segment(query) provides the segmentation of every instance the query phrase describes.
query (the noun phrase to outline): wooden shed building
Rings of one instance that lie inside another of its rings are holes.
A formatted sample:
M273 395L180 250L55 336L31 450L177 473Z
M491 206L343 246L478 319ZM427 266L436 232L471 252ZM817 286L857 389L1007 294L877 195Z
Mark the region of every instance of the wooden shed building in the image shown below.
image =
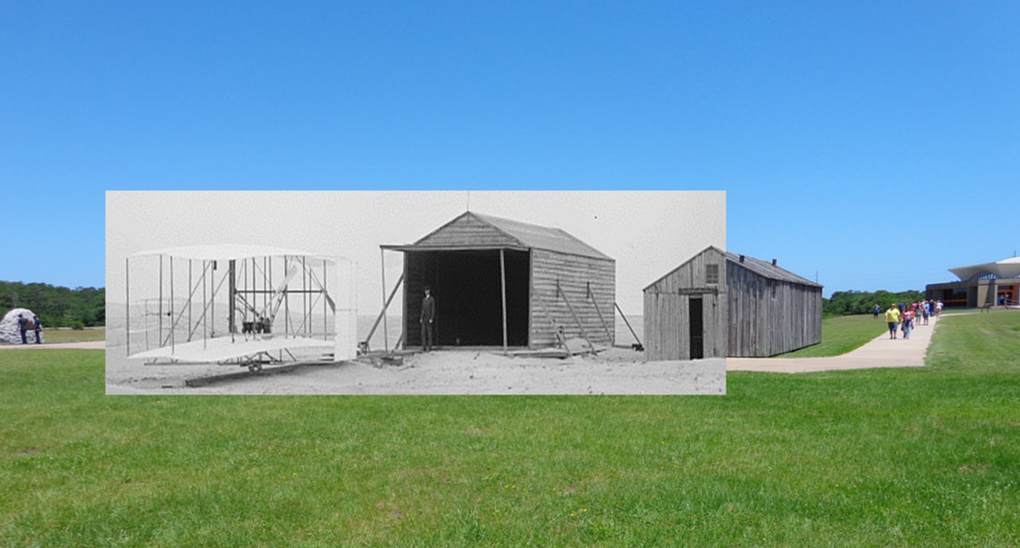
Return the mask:
M707 248L648 286L644 290L644 334L645 358L651 361L662 360L686 360L719 357L726 357L727 345L726 252L713 246Z
M822 286L777 266L776 261L769 262L709 247L644 289L644 331L646 360L684 360L717 357L769 357L821 342Z
M539 348L555 346L560 339L586 338L596 345L613 345L615 336L615 260L562 230L484 215L468 211L410 245L382 245L382 249L403 252L403 321L404 347L421 346L420 317L424 287L429 286L437 304L435 341L438 346L497 346Z
M777 266L776 260L769 262L727 251L726 275L729 304L728 357L767 357L792 351L821 342L822 298L822 286Z

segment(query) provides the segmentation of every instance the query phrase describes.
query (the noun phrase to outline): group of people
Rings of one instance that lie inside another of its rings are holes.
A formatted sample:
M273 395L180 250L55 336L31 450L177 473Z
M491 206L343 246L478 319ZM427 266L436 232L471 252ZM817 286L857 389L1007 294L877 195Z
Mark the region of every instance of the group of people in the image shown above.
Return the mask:
M909 339L911 332L919 320L924 322L919 325L928 325L930 317L940 315L943 305L941 301L923 300L925 301L910 303L892 303L885 313L885 318L889 327L890 339L896 339L898 330L902 330L904 339ZM873 310L876 319L881 309L877 302Z
M28 344L27 339L27 333L30 329L34 331L36 344L41 344L42 337L41 339L42 330L41 323L37 315L33 315L32 319L25 318L23 314L18 314L18 325L22 342L22 344Z

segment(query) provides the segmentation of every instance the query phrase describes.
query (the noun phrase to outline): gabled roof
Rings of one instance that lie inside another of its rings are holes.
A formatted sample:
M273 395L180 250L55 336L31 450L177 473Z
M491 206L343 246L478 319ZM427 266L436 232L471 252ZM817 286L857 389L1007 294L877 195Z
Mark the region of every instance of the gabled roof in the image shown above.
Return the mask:
M701 251L692 256L692 257L667 273L661 276L653 282L647 285L642 291L646 291L655 286L679 270L683 268L697 258L710 250L714 250L719 253L724 254L726 252L712 244Z
M811 281L772 264L773 263L727 251L727 261L733 263L749 270L767 279L787 282L822 288L822 285Z
M981 274L986 272L998 278L1015 278L1020 277L1020 257L1015 257L996 262L963 267L952 268L948 270L964 281L968 280L976 275Z
M514 249L540 249L567 254L609 260L613 259L561 229L540 226L468 211L459 216L410 245L400 246L383 246L384 248L406 251L437 250L463 250L509 248Z

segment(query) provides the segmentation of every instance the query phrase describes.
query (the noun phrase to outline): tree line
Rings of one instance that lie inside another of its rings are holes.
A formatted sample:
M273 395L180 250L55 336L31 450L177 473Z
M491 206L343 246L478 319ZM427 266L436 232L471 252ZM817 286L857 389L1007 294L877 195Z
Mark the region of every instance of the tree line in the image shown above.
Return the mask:
M840 316L872 313L874 305L878 304L884 312L893 303L910 303L922 301L925 297L923 292L914 290L895 293L882 290L874 292L850 291L836 292L828 299L823 299L823 315L830 316Z
M71 289L42 283L0 282L0 316L12 308L27 308L39 316L45 327L66 327L105 326L105 288L81 287ZM823 314L827 316L840 316L871 313L876 302L884 310L893 302L913 303L924 300L924 292L912 290L894 293L886 291L866 292L850 290L833 293L829 299L823 299Z
M78 328L98 326L105 326L105 288L81 287L72 289L41 283L29 283L0 281L0 317L12 308L27 308L40 317L43 327L67 327Z

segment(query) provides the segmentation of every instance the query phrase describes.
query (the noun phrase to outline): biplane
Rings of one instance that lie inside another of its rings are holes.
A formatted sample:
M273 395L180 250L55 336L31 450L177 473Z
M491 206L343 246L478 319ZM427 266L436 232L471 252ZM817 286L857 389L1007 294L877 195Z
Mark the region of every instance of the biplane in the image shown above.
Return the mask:
M167 248L138 253L126 259L127 357L145 361L146 365L165 364L213 363L245 367L256 373L266 364L312 359L340 361L356 357L356 298L354 288L355 265L347 259L327 257L295 250L256 245L232 244Z

